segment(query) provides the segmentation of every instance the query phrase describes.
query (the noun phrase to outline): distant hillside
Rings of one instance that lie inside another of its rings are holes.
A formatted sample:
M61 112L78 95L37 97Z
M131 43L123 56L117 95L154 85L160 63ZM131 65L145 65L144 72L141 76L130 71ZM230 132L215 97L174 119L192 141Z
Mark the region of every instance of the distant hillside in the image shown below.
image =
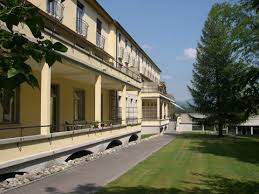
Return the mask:
M178 113L191 112L193 111L191 107L189 106L188 102L191 103L192 103L192 99L188 99L190 100L180 101L176 100L176 104L183 108L185 110L183 110L179 108L175 107L175 111L173 112Z
M190 99L182 101L180 100L176 100L176 104L182 107L189 107L188 101L190 103L194 102L191 100L193 99Z

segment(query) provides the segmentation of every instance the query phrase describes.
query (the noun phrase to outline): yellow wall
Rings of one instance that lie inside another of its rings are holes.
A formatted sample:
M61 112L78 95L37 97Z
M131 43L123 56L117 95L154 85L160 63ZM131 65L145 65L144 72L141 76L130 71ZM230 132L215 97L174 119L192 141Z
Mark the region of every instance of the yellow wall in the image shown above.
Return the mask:
M94 86L86 83L82 83L67 79L56 77L52 75L52 84L57 84L59 87L59 98L60 102L59 107L59 120L60 128L61 132L64 128L63 126L66 121L69 123L73 123L73 116L74 111L73 102L73 89L81 89L85 91L85 120L89 122L94 121ZM8 127L40 125L40 90L36 88L32 89L28 84L22 84L20 91L20 123L16 124L1 125L1 128ZM109 120L110 113L110 109L109 90L105 89L102 89L103 101L103 120L105 121ZM21 135L21 129L13 129L11 130L0 130L0 138L7 138L16 137ZM23 136L27 135L31 135L40 134L40 128L33 128L31 129L23 129ZM40 79L38 73L34 74Z
M0 159L0 163L3 162L7 162L7 161L26 157L32 155L50 151L75 145L79 145L88 142L92 140L96 140L101 138L110 137L128 132L132 132L137 131L140 129L140 125L135 125L137 126L129 126L102 132L98 132L89 134L86 133L78 134L72 137L70 135L59 137L55 137L51 139L47 138L46 139L30 141L26 142L22 142L18 144L14 143L3 145L0 146L1 155Z
M96 44L96 23L97 17L102 23L102 34L105 38L106 39L105 43L105 47L104 50L114 57L115 57L115 53L112 47L109 46L109 42L110 37L108 36L115 36L115 34L114 33L110 33L111 31L110 26L107 20L102 17L98 12L98 11L93 8L84 0L80 0L80 1L84 6L84 13L83 20L89 25L88 29L87 40L94 44ZM77 0L67 0L63 2L64 7L63 20L61 21L64 25L68 27L74 31L76 31L76 12ZM31 2L42 10L46 12L47 12L47 0L28 0Z

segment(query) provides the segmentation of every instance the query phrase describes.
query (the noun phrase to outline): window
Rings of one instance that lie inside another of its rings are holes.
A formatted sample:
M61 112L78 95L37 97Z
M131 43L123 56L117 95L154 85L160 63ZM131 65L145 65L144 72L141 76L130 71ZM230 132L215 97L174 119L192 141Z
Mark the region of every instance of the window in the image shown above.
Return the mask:
M73 101L74 107L74 120L76 121L80 121L85 120L85 94L84 90L82 90L76 89L78 90L74 90L73 99L74 103Z
M101 34L102 27L102 23L98 18L97 21L97 33L100 34Z
M119 32L119 43L121 40L121 34Z
M76 31L81 34L83 30L82 28L83 24L82 25L83 21L84 9L84 5L82 4L78 1L77 0L77 4L76 19Z
M55 15L55 1L53 0L48 0L47 6L47 10L49 14L54 15Z
M0 91L0 123L17 123L19 114L18 115L19 109L19 89L16 89L14 93L10 94L3 90Z
M128 45L128 41L126 40L125 40L125 47L126 49Z

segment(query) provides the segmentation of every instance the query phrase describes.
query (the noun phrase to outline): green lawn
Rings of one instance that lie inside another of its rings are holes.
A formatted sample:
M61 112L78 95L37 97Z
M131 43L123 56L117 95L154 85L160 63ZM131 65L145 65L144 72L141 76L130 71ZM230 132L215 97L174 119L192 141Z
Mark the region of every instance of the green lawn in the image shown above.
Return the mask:
M199 193L208 194L259 194L259 138L236 138L226 137L219 140L216 136L194 135L192 136L178 138L160 150L128 172L116 180L107 185L100 193L113 194L124 194L133 193L149 194L172 193L191 193L195 194Z

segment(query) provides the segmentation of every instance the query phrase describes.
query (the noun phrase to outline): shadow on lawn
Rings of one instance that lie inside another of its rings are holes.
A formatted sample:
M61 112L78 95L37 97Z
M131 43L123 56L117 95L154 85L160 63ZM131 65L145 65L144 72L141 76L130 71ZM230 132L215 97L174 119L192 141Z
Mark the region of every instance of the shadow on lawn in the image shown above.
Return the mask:
M259 182L249 181L241 181L233 179L227 178L217 175L207 175L195 173L193 175L197 177L198 182L183 181L184 188L155 188L151 186L149 187L142 186L130 187L111 187L103 188L96 186L93 184L80 185L74 189L74 191L68 193L74 194L78 194L93 193L99 190L98 194L259 194ZM56 194L65 194L52 187L48 187L46 190L47 193Z
M214 154L212 155L227 157L234 158L239 161L243 162L247 162L252 164L259 165L259 141L256 140L251 138L229 137L217 138L219 137L213 136L206 136L199 135L195 136L191 136L183 137L182 135L182 138L192 138L193 140L191 144L189 149L193 151L208 154Z

